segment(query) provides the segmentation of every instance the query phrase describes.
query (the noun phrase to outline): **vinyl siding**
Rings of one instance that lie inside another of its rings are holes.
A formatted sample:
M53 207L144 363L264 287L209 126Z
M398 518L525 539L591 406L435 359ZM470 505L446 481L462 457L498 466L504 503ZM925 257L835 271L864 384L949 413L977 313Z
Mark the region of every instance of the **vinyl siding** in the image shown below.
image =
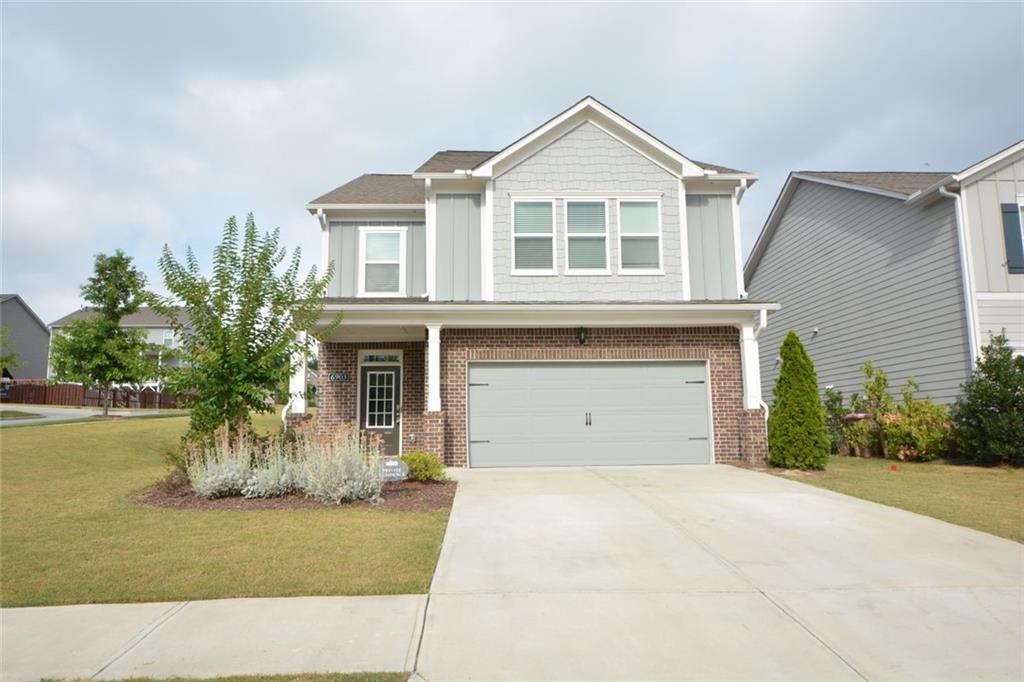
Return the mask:
M481 301L481 249L480 218L481 194L437 194L436 200L437 242L436 259L436 299L440 301Z
M11 298L0 304L0 324L8 330L8 341L21 362L18 368L9 368L10 374L16 378L46 378L47 372L49 333L25 308L19 298Z
M1001 203L1016 203L1019 195L1024 194L1024 157L996 170L979 180L965 185L961 191L965 202L975 291L989 293L1024 292L1024 274L1009 274L1006 264L1007 259L1001 212Z
M983 345L988 342L990 336L1005 333L1011 345L1017 353L1024 354L1024 293L1018 298L981 299L977 300L978 327L981 335L980 342Z
M687 194L686 201L688 245L688 255L690 268L691 298L695 300L724 300L737 298L737 288L735 246L733 235L732 197L728 195L711 195Z
M587 121L494 179L493 221L494 289L495 300L672 300L682 298L682 276L679 220L678 180L664 169ZM574 192L598 192L613 200L622 191L650 193L661 198L663 275L619 275L618 212L614 200L609 203L609 259L612 275L566 275L564 200L558 198L555 208L555 264L559 274L555 276L512 276L511 200L509 194L524 195L534 192L563 192L571 199Z
M847 399L852 392L862 392L861 364L869 358L889 374L894 395L911 375L921 384L921 392L945 403L953 401L970 370L953 201L942 200L925 207L907 207L901 200L801 181L747 288L752 299L779 301L781 310L773 314L759 340L764 399L772 402L779 346L789 329L797 330L815 364L820 386L835 385Z
M359 272L358 227L407 227L405 263L407 296L414 297L423 296L426 292L426 249L425 226L424 222L400 221L331 221L330 228L329 241L328 245L330 257L335 264L335 274L328 288L328 297L353 297L358 295Z
M1024 195L1024 157L1005 164L978 180L964 185L961 190L965 203L979 335L979 344L984 345L992 335L1005 331L1011 344L1018 353L1024 353L1024 274L1008 272L1001 204L1017 203L1019 195Z

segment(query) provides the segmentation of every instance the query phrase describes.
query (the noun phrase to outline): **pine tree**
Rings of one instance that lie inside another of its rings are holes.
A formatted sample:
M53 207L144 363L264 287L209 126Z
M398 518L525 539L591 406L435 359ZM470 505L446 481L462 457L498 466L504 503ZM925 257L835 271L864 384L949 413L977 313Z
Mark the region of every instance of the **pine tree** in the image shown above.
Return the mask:
M769 461L772 466L801 469L824 469L829 457L829 444L826 415L818 392L817 379L813 363L795 331L790 329L780 349L782 364L774 389L775 401L768 420Z

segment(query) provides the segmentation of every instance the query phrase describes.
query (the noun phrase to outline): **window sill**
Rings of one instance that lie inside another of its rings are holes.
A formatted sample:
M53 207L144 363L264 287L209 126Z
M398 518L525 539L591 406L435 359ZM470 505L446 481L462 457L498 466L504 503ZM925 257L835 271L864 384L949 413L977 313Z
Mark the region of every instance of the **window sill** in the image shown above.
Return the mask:
M611 276L612 272L608 269L596 270L574 269L576 270L567 270L564 274L567 276Z
M510 274L513 276L540 277L548 277L557 276L558 272L555 270L517 270L513 269Z
M664 276L666 272L662 269L654 270L643 270L637 269L633 270L629 269L623 269L619 268L618 275L623 276Z

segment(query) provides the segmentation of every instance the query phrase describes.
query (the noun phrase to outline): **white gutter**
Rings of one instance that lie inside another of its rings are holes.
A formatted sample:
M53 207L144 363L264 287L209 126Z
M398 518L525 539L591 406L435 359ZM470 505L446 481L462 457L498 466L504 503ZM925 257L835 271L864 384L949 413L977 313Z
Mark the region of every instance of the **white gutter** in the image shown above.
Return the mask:
M963 212L962 198L960 194L951 192L943 185L937 188L940 195L953 199L954 203L960 261L961 277L965 307L971 372L973 373L978 354L975 321L976 317L973 290L969 270L970 265L967 251L968 247L965 229L965 222Z

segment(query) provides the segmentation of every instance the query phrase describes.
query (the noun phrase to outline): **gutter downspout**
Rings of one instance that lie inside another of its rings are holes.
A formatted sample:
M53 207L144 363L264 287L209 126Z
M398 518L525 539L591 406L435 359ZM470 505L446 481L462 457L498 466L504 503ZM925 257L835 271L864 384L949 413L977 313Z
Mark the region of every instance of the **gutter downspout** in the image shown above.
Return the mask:
M949 191L945 186L941 186L937 189L939 194L954 201L962 285L966 316L966 322L968 337L970 364L970 372L973 373L978 354L975 322L976 318L974 300L968 267L970 266L967 254L967 240L965 231L962 198L960 194Z

